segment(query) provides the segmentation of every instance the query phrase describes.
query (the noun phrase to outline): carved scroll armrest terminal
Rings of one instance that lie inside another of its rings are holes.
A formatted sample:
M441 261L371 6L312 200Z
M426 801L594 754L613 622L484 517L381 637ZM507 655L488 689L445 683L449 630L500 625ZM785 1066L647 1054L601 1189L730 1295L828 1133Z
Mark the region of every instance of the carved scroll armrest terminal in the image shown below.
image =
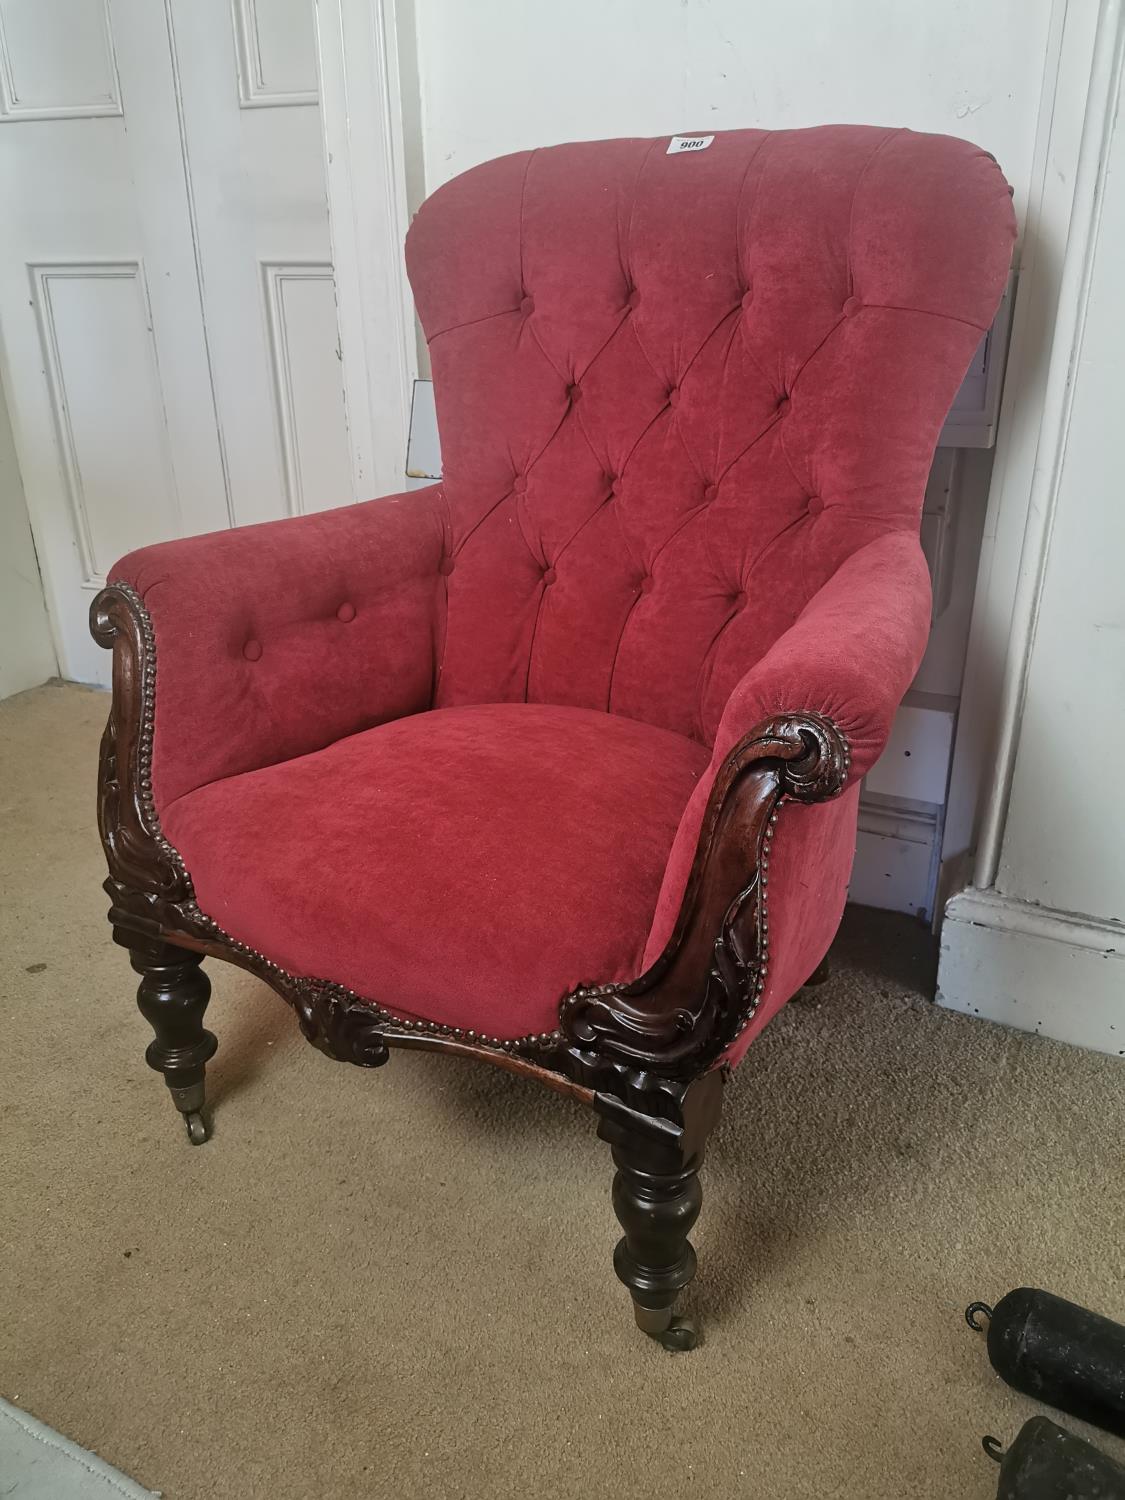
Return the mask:
M703 1071L723 1053L754 1017L765 985L770 945L768 901L770 851L780 805L786 799L811 803L838 795L849 777L849 751L837 726L818 714L780 715L758 726L729 752L714 781L701 828L697 849L673 932L662 953L645 973L631 982L579 987L562 1002L561 1025L573 1065L596 1085L610 1063L648 1071L661 1077L689 1078Z

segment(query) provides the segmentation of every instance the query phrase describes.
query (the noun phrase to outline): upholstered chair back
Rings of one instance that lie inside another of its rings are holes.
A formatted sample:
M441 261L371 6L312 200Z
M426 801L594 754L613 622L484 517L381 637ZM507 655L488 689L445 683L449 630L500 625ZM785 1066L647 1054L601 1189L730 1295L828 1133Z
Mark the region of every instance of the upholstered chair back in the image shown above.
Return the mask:
M434 705L523 700L605 709L711 743L726 696L851 552L885 531L916 531L934 443L961 378L988 324L1008 269L1015 226L1007 186L991 157L964 141L901 130L848 127L718 133L708 146L668 154L668 138L575 144L512 155L475 168L440 188L421 208L407 239L408 267L431 356L443 458L445 622L439 643Z

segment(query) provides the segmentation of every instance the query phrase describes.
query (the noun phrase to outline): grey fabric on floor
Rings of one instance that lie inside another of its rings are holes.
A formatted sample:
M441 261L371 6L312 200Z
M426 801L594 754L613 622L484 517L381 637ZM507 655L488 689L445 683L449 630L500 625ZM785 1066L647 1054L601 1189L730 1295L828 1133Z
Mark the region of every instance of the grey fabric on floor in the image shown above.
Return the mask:
M123 1474L7 1402L0 1399L0 1495L15 1500L137 1500L151 1500L154 1492L143 1489Z
M922 998L931 980L926 946L913 923L853 911L836 948L834 979L768 1027L736 1074L705 1170L699 1276L687 1300L707 1332L699 1351L671 1357L636 1333L612 1267L609 1157L584 1109L501 1071L414 1052L373 1073L330 1063L304 1044L287 1009L251 976L215 963L209 1021L221 1044L209 1071L216 1134L204 1148L190 1148L160 1080L142 1062L148 1033L133 1004L135 978L105 924L104 867L94 825L94 770L107 697L55 685L0 704L2 843L0 1066L0 1392L174 1500L578 1496L599 1500L993 1497L997 1472L979 1449L985 1431L1008 1441L1036 1407L999 1383L962 1315L967 1302L1038 1283L1125 1321L1125 1064L944 1012Z

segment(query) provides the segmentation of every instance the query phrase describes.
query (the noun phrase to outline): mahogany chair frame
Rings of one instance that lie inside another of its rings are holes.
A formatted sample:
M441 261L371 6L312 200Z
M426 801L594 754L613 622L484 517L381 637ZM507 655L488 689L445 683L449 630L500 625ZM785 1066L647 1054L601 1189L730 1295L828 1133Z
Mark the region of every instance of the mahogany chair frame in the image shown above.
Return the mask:
M154 1033L145 1060L162 1074L194 1144L206 1140L204 1073L218 1041L203 1025L211 986L201 967L204 957L224 959L258 975L292 1007L303 1035L330 1058L373 1069L385 1063L393 1046L455 1053L520 1073L592 1107L616 1165L612 1202L624 1233L614 1253L615 1272L631 1293L638 1327L672 1350L693 1347L696 1331L674 1315L676 1297L696 1272L689 1235L701 1208L699 1172L709 1134L718 1119L725 1075L724 1055L756 1014L769 961L769 852L780 809L787 799L810 804L838 795L848 780L850 750L837 725L811 712L778 715L760 724L730 751L713 786L677 920L665 949L647 971L628 983L584 984L560 1000L557 1029L515 1043L452 1027L397 1018L377 1002L329 981L293 975L226 933L198 908L189 871L161 830L150 781L158 678L155 631L141 598L126 584L112 584L93 601L90 626L96 642L113 651L113 702L100 750L98 825L108 864L109 921L140 977L138 1004Z

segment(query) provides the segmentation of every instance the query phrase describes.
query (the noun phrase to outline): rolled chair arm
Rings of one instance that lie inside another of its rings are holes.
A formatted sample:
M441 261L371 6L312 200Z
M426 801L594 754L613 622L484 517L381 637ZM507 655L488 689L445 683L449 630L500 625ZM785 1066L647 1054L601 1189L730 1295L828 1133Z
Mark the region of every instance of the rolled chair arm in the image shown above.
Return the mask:
M140 610L148 635L150 689L156 697L150 786L156 810L209 782L309 753L354 732L430 707L444 611L444 527L440 485L410 493L286 520L168 542L130 553L110 571L108 588L94 602L90 621L96 640L124 650L122 595Z
M928 567L916 533L891 532L865 545L847 558L811 600L794 623L734 688L721 718L712 763L713 775L734 745L757 723L779 713L812 712L835 723L849 745L851 781L863 776L883 751L898 707L921 662L930 628L931 590Z
M859 781L885 746L895 711L921 660L929 629L931 584L917 538L895 532L873 541L846 560L787 631L737 685L724 710L711 764L686 809L671 852L639 979L626 984L582 986L563 1002L563 1031L594 1087L607 1087L606 1068L650 1070L665 1077L689 1077L720 1058L736 1062L753 1036L814 970L828 948L842 912L853 857Z

